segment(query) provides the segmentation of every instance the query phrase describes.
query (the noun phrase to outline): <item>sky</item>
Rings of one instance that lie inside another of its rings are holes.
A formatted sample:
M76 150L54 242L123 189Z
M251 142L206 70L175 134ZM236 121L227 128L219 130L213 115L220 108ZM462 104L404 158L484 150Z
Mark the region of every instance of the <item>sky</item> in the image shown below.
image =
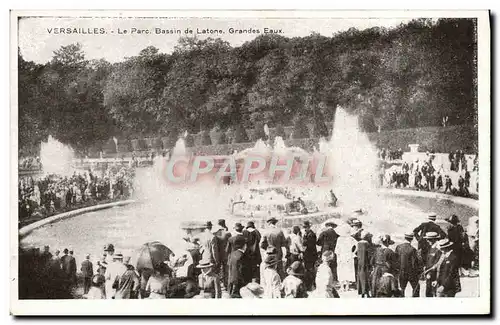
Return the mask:
M193 30L192 37L196 34L197 30L210 29L222 30L225 34L197 35L200 39L207 37L219 37L227 41L233 46L238 46L264 33L264 28L283 31L280 35L287 37L308 36L313 31L325 36L354 27L359 29L363 29L377 26L390 28L409 21L405 18L401 19L396 18L372 19L368 18L358 19L323 18L228 18L79 18L28 17L19 20L18 32L20 50L25 60L43 63L51 60L54 51L62 46L78 42L82 44L87 59L99 59L103 58L110 62L118 62L127 57L137 55L140 51L148 46L155 46L165 53L171 53L180 37L189 35L183 32L188 28ZM105 34L54 34L56 28L67 28L83 30L104 28ZM228 28L241 29L258 29L261 34L231 34ZM156 28L165 29L180 29L183 34L155 34ZM149 30L150 34L131 34L132 28ZM124 30L128 30L128 34L118 34Z

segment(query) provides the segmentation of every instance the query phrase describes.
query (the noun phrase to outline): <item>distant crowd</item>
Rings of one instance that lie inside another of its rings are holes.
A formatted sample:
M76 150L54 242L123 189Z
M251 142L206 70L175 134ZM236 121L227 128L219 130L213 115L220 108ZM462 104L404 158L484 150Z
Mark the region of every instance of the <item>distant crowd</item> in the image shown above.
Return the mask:
M39 156L31 156L29 157L25 157L19 158L18 165L20 170L35 171L41 170L42 168L42 164Z
M399 188L412 188L417 190L430 191L440 191L458 196L469 197L471 185L475 187L477 193L479 184L477 178L473 185L471 181L471 172L478 172L478 160L476 155L472 166L468 166L465 155L460 151L453 155L450 154L450 169L445 169L441 164L437 169L434 164L434 156L430 153L427 159L422 161L418 160L410 163L404 161L401 166L394 166L387 170L381 170L380 179L381 186L389 186ZM454 180L450 177L452 171L454 174L459 173Z
M403 150L400 148L396 150L392 150L385 148L383 148L378 150L378 158L382 160L386 160L390 161L397 160L401 160L403 156Z
M31 177L20 178L18 183L19 197L19 220L23 221L33 216L42 217L70 210L88 204L92 205L104 201L116 198L126 198L130 197L133 191L134 168L122 166L110 166L103 172L94 172L90 171L80 172L74 172L72 176L48 175L39 179L35 179Z
M375 237L363 227L363 223L357 218L349 218L350 234L341 236L336 232L337 223L327 221L316 235L309 220L302 223L302 227L294 226L289 232L280 228L276 218L267 219L268 227L260 232L251 221L246 226L236 223L232 232L226 227L225 220L221 219L214 225L208 221L203 229L192 230L184 237L185 251L175 254L164 255L158 260L160 245L147 247L146 254L138 258L135 266L131 264L131 256L124 256L111 244L106 245L94 265L89 254L81 263L79 270L72 251L64 248L62 257L58 249L52 254L47 245L41 253L39 248L20 254L20 275L23 286L21 293L27 296L66 297L78 285L83 286L83 299L145 299L188 298L212 299L225 298L306 298L310 297L339 298L342 291L356 290L361 298L380 297L403 297L408 283L412 288L411 296L420 297L420 281L425 281L425 297L454 297L461 289L460 275L472 275L479 266L479 217L471 217L466 231L462 226L458 217L453 215L446 219L448 226L443 230L436 222L436 214L430 213L428 220L404 235L405 241L396 245L389 235ZM415 238L418 244L415 248L412 243Z

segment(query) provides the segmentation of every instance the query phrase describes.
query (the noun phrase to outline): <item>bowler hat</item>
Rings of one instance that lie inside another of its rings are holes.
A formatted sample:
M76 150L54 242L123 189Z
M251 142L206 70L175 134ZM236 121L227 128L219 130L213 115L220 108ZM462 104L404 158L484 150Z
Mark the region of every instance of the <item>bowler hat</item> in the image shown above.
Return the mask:
M255 228L255 225L253 221L249 221L247 224L246 228Z
M279 263L279 261L276 255L272 254L274 255L268 255L265 260L264 263L268 266L270 266L275 265Z
M227 228L226 224L225 223L225 219L219 219L218 221L218 225L220 225L222 227Z
M274 217L272 217L268 219L267 222L267 223L276 224L278 221L279 220Z
M384 235L382 239L382 243L388 246L391 245L393 245L395 242L392 240L390 235L386 234L387 235Z
M304 267L302 263L298 261L296 261L292 263L288 271L286 272L290 275L299 276L303 276L305 271Z
M114 250L114 245L112 244L108 244L104 246L104 251L114 251L115 249Z
M303 227L306 228L310 228L311 226L311 225L310 221L307 220L303 222Z
M244 229L241 223L235 223L234 228L237 232L240 232Z
M459 223L459 219L458 216L454 215L453 215L449 217L444 220L454 225L457 225Z
M428 219L431 220L436 220L437 216L437 214L433 212L431 212L430 214L429 212Z
M67 248L66 247L63 251L64 254L67 254L69 252Z
M441 249L450 247L454 244L449 239L445 238L445 239L440 240L438 243L439 248Z
M336 228L337 226L338 225L333 222L328 222L324 224L326 225L324 226L329 227Z
M423 238L426 239L439 239L439 237L438 233L434 232L427 232L424 236Z
M208 228L212 227L213 226L211 221L207 221L206 226Z
M240 289L240 296L245 299L245 298L249 299L250 298L262 298L263 294L264 294L264 290L259 284L254 282L250 282L245 286Z

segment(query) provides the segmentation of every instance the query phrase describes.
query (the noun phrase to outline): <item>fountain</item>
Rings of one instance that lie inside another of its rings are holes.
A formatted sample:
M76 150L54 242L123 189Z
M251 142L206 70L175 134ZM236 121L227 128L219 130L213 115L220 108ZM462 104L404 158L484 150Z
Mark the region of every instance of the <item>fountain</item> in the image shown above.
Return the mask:
M70 175L73 172L72 163L74 156L74 152L70 147L63 144L55 139L50 135L49 136L47 142L42 142L41 145L40 157L42 164L43 172L48 175L51 174L56 174L64 176Z

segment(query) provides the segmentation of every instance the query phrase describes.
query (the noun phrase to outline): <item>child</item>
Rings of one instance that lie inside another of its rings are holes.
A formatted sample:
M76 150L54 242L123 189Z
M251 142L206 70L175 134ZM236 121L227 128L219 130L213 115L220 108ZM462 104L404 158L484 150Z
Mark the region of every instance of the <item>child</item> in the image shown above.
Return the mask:
M201 269L201 273L198 277L200 291L200 298L211 299L220 299L222 293L221 289L219 276L214 272L213 265L210 261L204 260L196 267Z
M281 291L283 292L284 298L307 298L307 292L304 284L302 279L305 271L304 267L300 261L296 261L291 264L287 271L288 275L284 280L281 286Z
M281 262L277 257L278 256L273 254L266 257L265 262L264 260L265 265L265 269L262 273L261 280L261 284L264 290L264 298L281 298L281 280L279 275L277 271L277 264Z

